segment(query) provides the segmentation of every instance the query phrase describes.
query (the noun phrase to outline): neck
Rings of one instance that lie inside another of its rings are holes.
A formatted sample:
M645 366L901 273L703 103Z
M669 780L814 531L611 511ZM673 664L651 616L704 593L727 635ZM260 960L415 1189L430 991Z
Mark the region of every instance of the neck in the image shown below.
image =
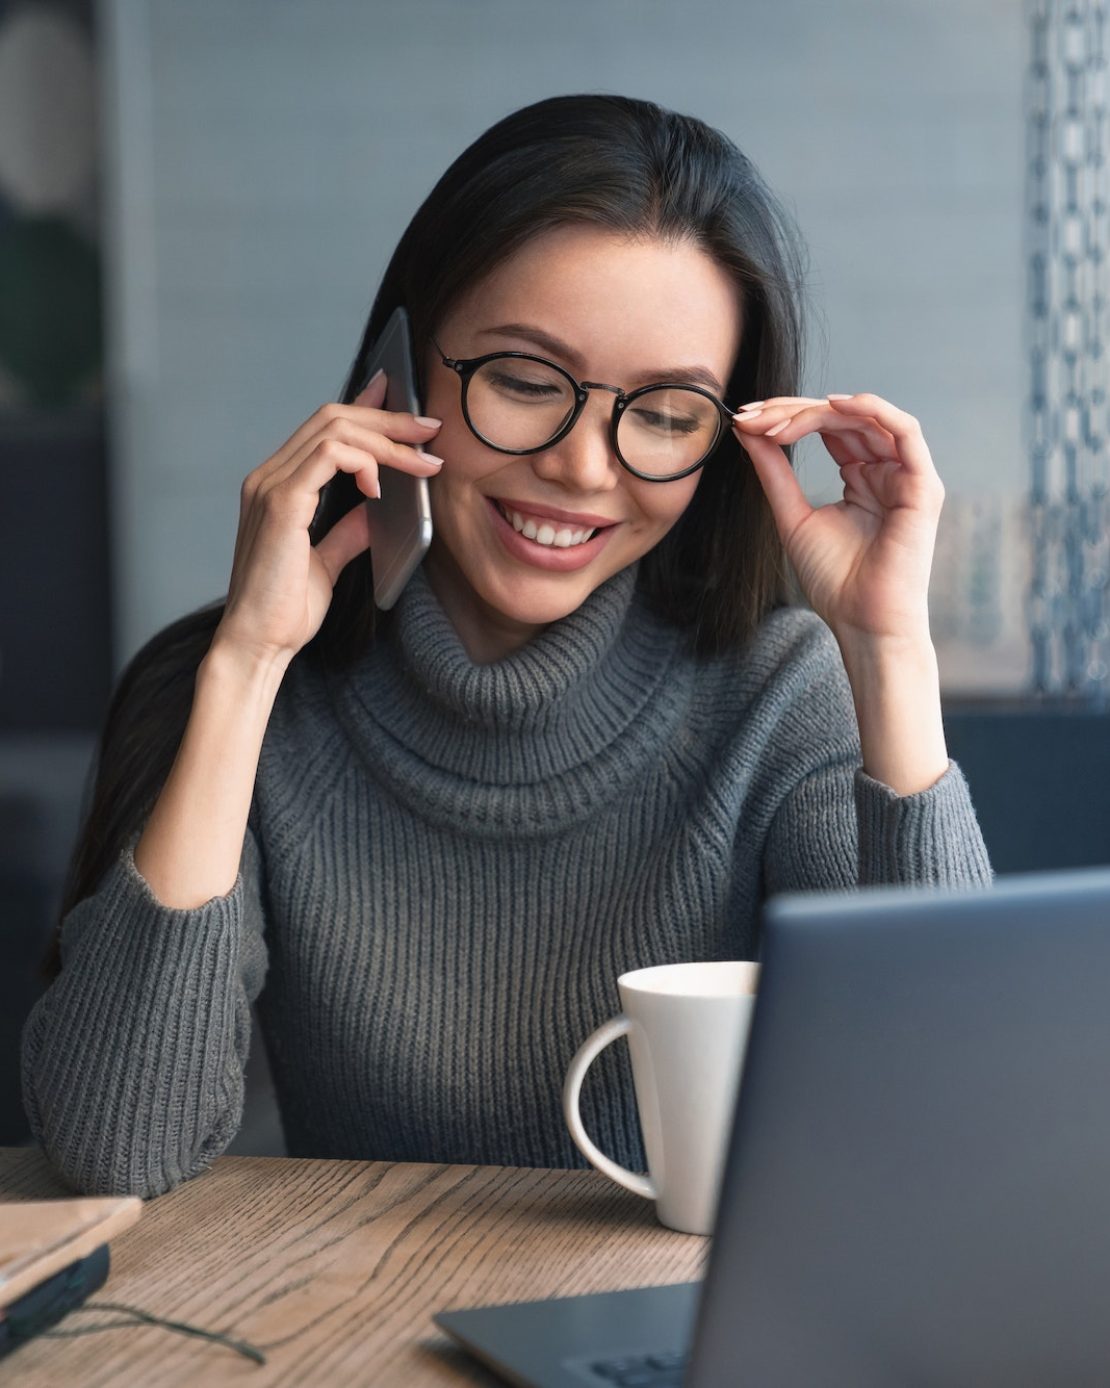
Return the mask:
M430 588L452 624L470 660L477 665L493 664L520 649L546 628L542 625L519 622L494 609L475 592L444 548L433 544L424 566Z

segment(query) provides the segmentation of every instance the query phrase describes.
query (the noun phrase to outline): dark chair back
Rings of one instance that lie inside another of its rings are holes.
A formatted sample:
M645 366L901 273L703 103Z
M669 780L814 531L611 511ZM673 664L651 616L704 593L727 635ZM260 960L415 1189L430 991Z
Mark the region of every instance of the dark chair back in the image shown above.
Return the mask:
M1110 714L1092 711L1021 706L950 709L944 715L949 751L966 775L995 871L1005 873L1110 864Z

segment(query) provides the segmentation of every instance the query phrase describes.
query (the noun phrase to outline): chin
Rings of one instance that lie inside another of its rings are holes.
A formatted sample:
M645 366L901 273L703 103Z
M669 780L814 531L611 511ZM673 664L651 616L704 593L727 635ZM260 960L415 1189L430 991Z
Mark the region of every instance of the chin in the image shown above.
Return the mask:
M556 581L542 579L525 581L508 589L484 595L489 605L511 620L526 625L547 625L571 614L608 578L607 574L593 582L582 574Z

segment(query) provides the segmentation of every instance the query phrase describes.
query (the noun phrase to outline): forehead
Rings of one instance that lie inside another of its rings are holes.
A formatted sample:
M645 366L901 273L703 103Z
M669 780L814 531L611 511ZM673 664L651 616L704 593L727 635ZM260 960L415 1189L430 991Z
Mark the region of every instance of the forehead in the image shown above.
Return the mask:
M670 242L655 238L633 238L592 226L570 225L535 236L466 294L448 321L472 335L500 323L523 322L543 329L574 347L591 373L609 372L620 374L674 360L705 364L725 380L739 347L742 319L739 289L727 271L691 241ZM487 340L480 350L495 350L497 345Z

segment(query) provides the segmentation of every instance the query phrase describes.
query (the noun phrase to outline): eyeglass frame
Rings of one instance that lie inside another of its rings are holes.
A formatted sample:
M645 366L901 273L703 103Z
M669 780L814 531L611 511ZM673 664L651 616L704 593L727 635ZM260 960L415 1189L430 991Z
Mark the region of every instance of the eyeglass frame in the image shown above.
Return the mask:
M432 341L444 365L456 372L460 380L462 413L471 432L482 442L496 451L511 455L524 456L544 451L563 439L577 423L594 388L612 392L615 396L610 423L610 441L617 460L624 469L641 480L656 483L675 481L690 475L704 466L718 445L735 413L718 397L705 387L687 382L658 382L639 387L630 392L611 384L587 380L579 382L568 370L557 363L535 354L512 350L498 351L467 359L449 358L433 336ZM467 402L469 381L477 370L489 361L504 358L529 360L554 369L571 384L575 395L575 404L566 422L550 439L535 448L511 449L494 443L480 432L470 417ZM618 427L625 410L632 401L649 392L668 388L678 388L698 393L716 405L720 415L718 433L699 461L678 472L660 476L639 471L624 458L617 443Z

